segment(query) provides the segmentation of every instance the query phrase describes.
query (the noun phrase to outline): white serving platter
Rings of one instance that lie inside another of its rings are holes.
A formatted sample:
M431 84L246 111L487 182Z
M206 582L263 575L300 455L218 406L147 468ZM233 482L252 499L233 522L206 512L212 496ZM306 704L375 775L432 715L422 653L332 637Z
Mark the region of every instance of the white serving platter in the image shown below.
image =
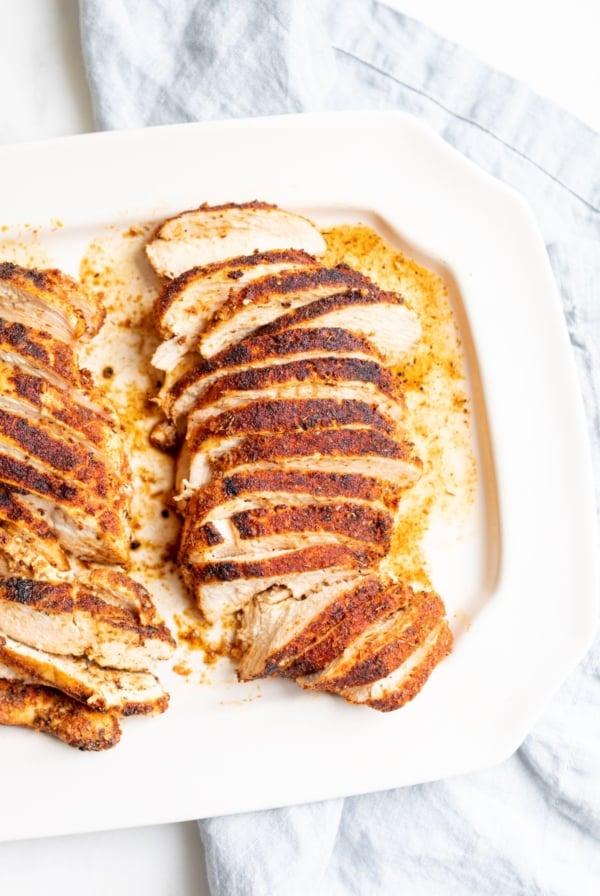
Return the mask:
M324 116L296 116L99 134L0 149L0 238L18 231L34 237L65 270L76 274L85 243L105 226L155 218L206 202L260 198L305 212L323 225L360 220L378 229L387 239L446 278L467 360L479 480L470 533L459 538L450 528L434 567L434 582L447 602L457 644L418 698L399 712L383 715L325 695L308 694L283 681L243 686L221 677L203 685L169 677L172 705L163 717L128 722L119 747L104 754L79 753L32 732L0 727L0 840L160 823L337 797L438 779L494 764L509 756L520 744L553 693L589 648L597 618L597 563L592 478L582 404L564 320L543 242L532 213L519 195L472 164L416 120L399 113L344 113Z

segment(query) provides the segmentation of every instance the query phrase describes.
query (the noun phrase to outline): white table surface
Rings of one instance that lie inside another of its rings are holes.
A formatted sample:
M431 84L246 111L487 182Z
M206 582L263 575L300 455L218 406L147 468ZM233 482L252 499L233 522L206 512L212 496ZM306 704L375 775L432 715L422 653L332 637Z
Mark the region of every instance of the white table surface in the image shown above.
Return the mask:
M390 4L419 19L445 36L461 44L487 62L528 83L532 88L561 104L596 130L600 130L600 54L598 50L598 5L590 0L574 0L543 4L537 0L506 0L493 6L473 0L390 0ZM0 844L0 893L10 896L37 896L41 893L59 893L63 896L142 893L146 896L209 896L203 854L195 822ZM0 143L10 143L94 131L94 122L80 50L77 0L0 0Z

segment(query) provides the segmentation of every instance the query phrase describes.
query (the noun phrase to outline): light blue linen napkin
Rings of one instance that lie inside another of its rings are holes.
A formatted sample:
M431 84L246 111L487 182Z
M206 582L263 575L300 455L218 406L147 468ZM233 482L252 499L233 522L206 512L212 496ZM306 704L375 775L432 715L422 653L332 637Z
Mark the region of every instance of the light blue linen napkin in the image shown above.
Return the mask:
M560 289L587 408L597 474L600 469L600 137L571 116L385 4L363 0L120 0L80 0L83 50L99 128L116 128L291 112L354 109L400 109L413 113L480 166L520 190L535 211ZM600 891L600 639L564 685L517 753L497 768L444 781L344 800L200 821L210 884L213 895L397 896L489 896L596 896Z

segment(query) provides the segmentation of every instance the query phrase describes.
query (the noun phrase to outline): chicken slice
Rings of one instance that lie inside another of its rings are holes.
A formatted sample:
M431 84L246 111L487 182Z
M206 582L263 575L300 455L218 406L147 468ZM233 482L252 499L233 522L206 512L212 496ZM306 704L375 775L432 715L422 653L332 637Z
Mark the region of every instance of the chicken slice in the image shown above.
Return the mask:
M351 399L343 401L337 397L325 399L258 401L204 420L200 426L194 426L194 414L190 415L186 441L178 459L176 479L178 495L176 500L186 500L191 492L211 480L214 465L220 464L219 469L225 472L232 452L246 444L244 464L252 462L249 453L254 442L254 435L290 433L294 438L298 431L329 430L341 431L343 427L367 428L386 433L401 441L404 435L398 420L384 414L372 404ZM334 469L319 468L326 472L340 472ZM257 454L252 460L259 462L262 458ZM220 460L225 454L226 459L221 465Z
M283 272L317 269L321 266L313 257L301 251L284 250L235 258L186 271L168 284L156 301L154 308L154 316L158 331L165 340L183 338L188 346L192 346L218 309L223 305L232 291L238 291L251 281ZM160 369L162 364L152 361ZM160 348L156 357L160 359Z
M45 378L49 382L63 388L79 388L83 382L72 346L52 336L46 331L5 319L0 315L0 361L12 367L20 367L24 373ZM40 321L36 320L38 326Z
M205 204L194 210L184 212L163 222L147 245L145 253L158 275L173 278L190 269L233 258L277 250L302 250L311 255L321 256L326 250L325 241L315 226L307 219L269 204L255 201L240 204L230 203L214 206Z
M349 703L364 704L383 712L395 710L403 706L417 695L426 683L434 669L452 651L453 639L452 633L446 621L442 620L424 639L421 643L401 665L386 676L367 685L344 689L339 692Z
M397 609L370 625L324 668L313 674L297 678L298 682L305 688L340 692L344 689L368 685L388 675L396 669L416 650L420 647L426 637L439 625L444 615L444 605L440 598L432 592L415 593L410 587L399 584L394 587L400 592Z
M17 494L4 486L0 486L0 529L9 535L9 543L1 550L9 557L12 568L34 568L40 556L49 564L59 571L69 570L69 562L59 543L55 530L48 524L44 514L31 507Z
M351 573L342 579L330 583L325 573L321 583L311 592L294 598L286 588L275 588L251 600L242 608L240 626L237 633L237 646L242 651L237 671L239 680L246 680L278 674L286 674L286 670L297 663L299 658L322 644L332 629L344 629L349 637L356 636L374 619L382 604L381 597L385 592L378 578L372 575L362 576Z
M42 329L55 338L67 343L84 335L91 336L98 332L103 322L104 311L94 298L83 289L80 284L57 269L40 270L24 268L9 262L0 263L0 316L6 320L29 327Z
M123 434L113 409L98 395L91 396L73 389L63 389L51 383L45 378L25 372L18 367L11 367L0 360L0 413L27 419L28 423L36 429L48 429L65 443L76 443L80 447L94 453L97 458L125 479L129 479L129 470L124 451Z
M290 329L273 335L251 337L227 349L210 359L205 359L195 356L193 362L177 367L167 376L158 396L158 403L168 418L175 421L188 413L212 386L224 377L268 367L312 360L316 358L336 358L343 357L348 360L378 361L379 357L376 349L365 340L339 328Z
M369 279L347 267L341 266L336 268L322 268L298 272L284 272L278 275L264 277L250 283L239 291L231 294L222 306L217 310L198 340L198 350L203 357L209 358L274 322L282 315L289 314L290 310L299 311L320 299L328 298L354 291L359 296L366 292L384 296Z
M68 745L84 751L99 751L111 748L119 742L121 734L117 713L95 711L52 688L43 685L4 678L0 667L0 725L27 727L56 737Z
M61 477L33 465L25 453L12 449L10 453L0 451L0 484L20 495L20 499L33 513L45 515L49 527L54 531L61 546L71 553L77 554L81 559L95 560L124 565L128 562L129 534L126 515L127 495L122 492L112 494L106 499L95 498L87 487L73 481L67 476Z
M198 490L190 500L183 526L193 528L240 511L265 507L271 507L275 504L327 504L333 499L341 499L346 502L360 505L364 502L379 510L387 509L396 512L399 490L381 480L357 474L347 475L321 473L313 471L300 471L260 470L223 477Z
M84 484L90 498L96 497L106 502L116 498L119 492L131 494L127 464L120 440L114 438L110 454L100 451L84 438L75 439L73 435L69 437L44 416L35 421L32 414L25 417L3 411L0 406L0 452L22 460L39 471L48 472L68 482Z
M19 673L30 677L39 683L51 686L94 709L101 711L115 710L124 715L161 713L168 707L168 697L155 676L148 672L130 671L103 668L84 659L54 655L25 645L7 636L0 634L0 662Z
M289 588L292 594L313 587L326 575L332 575L338 570L367 570L374 566L380 558L368 548L355 549L340 544L328 545L321 544L295 550L283 551L266 559L254 561L227 561L187 565L182 557L182 573L206 619L213 622L240 609L246 601L274 586Z
M383 556L389 550L392 524L392 516L386 511L378 511L367 505L340 504L314 505L276 505L272 507L241 511L230 517L223 517L185 532L181 542L180 555L189 563L231 559L248 561L267 557L276 552L323 544L368 545Z
M391 293L350 290L344 293L327 296L278 316L269 323L262 326L257 335L275 334L290 328L343 328L375 345L384 361L391 366L404 362L407 353L417 342L421 335L421 328L417 315L405 305L401 296Z
M216 456L196 455L190 467L189 483L192 489L203 483L207 470L210 475L217 476L254 469L262 470L275 469L287 470L308 469L325 473L344 474L359 474L380 478L401 487L409 487L419 478L422 462L414 455L412 443L398 441L376 430L339 428L334 430L295 432L264 436L259 435L246 438L239 445Z
M134 671L146 671L155 661L167 659L173 654L175 644L165 624L142 625L138 614L106 602L90 588L72 583L58 583L13 577L0 580L0 631L23 644L55 654L87 658L103 666Z
M405 410L404 397L397 381L388 370L375 361L360 359L334 358L319 358L268 367L258 368L223 376L205 393L201 401L196 403L193 414L194 425L198 426L209 417L244 405L251 401L290 399L294 400L335 398L342 401L356 400L376 404L380 411L394 419L401 419Z

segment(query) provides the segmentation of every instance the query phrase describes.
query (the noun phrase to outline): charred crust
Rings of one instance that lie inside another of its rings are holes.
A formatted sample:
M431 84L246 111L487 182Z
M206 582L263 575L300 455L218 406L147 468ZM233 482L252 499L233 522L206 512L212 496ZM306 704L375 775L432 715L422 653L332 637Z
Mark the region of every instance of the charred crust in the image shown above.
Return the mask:
M226 271L226 277L235 282L244 275L244 268L252 267L264 264L275 264L288 263L292 265L303 264L310 265L314 267L318 265L314 257L301 250L286 249L255 253L252 255L242 256L191 268L170 281L156 300L154 306L154 314L159 330L161 329L161 319L171 306L189 286L197 280L202 280L220 271Z
M264 508L242 511L232 515L231 520L242 539L251 539L264 537L276 533L314 531L334 532L351 537L359 541L388 546L392 524L391 515L372 508L367 505L341 504L288 506L280 505L271 508Z
M422 644L424 639L440 622L444 613L444 606L440 598L434 593L424 593L417 598L409 587L403 586L406 597L406 605L400 618L401 628L399 636L390 638L387 632L382 643L375 639L364 648L346 672L328 677L325 668L323 682L317 680L311 687L338 692L343 689L367 685L385 677L396 669ZM403 617L407 613L409 617L407 628L402 627Z
M307 399L303 400L284 399L256 401L206 420L192 435L190 448L195 451L207 437L218 435L229 435L237 433L287 433L291 436L296 431L348 426L355 424L366 426L385 432L394 432L398 424L380 412L374 405L359 401L345 401L334 399Z
M390 371L375 361L353 358L320 357L294 361L269 367L249 368L222 377L209 388L201 400L203 406L214 403L226 392L266 389L291 381L304 382L313 382L317 381L338 385L345 382L372 383L379 391L395 400L402 401L402 394L396 381Z
M189 568L191 581L200 587L203 582L220 581L232 581L242 578L267 578L272 576L323 569L339 565L344 565L357 568L368 568L379 559L374 552L364 549L353 549L340 545L320 545L286 553L270 558L258 561L222 562L199 564ZM185 557L180 559L185 564Z

